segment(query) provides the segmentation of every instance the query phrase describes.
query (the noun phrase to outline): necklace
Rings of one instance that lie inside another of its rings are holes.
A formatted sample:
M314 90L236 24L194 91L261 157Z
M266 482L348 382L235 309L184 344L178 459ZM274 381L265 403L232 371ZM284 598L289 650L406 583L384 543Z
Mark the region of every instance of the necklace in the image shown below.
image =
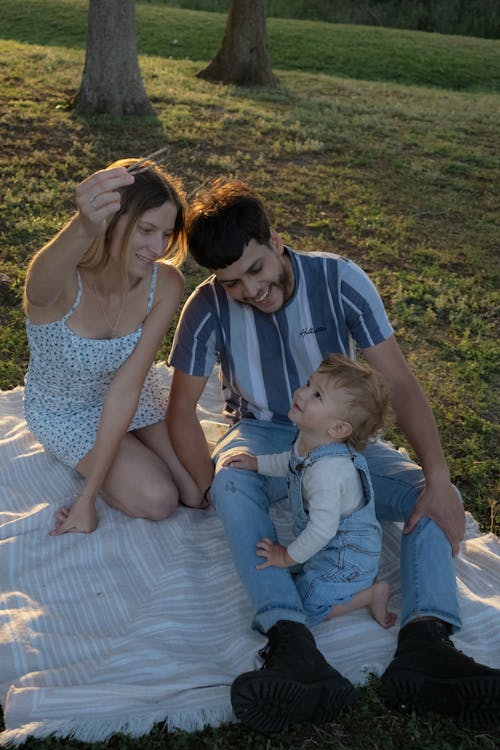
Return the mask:
M114 323L110 320L102 301L102 297L98 293L94 283L89 286L97 300L99 307L101 313L109 329L111 334L110 338L114 338L117 337L117 331L121 318L125 300L124 296L122 294L119 310Z

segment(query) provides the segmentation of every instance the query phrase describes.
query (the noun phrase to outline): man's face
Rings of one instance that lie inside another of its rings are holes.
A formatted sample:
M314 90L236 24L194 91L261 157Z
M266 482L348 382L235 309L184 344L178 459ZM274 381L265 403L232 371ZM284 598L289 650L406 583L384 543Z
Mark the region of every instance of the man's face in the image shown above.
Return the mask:
M214 274L229 296L238 302L250 305L265 313L274 313L281 309L291 296L294 289L294 277L292 264L282 245L279 241L262 244L252 239L246 246L240 258L226 268L214 270Z

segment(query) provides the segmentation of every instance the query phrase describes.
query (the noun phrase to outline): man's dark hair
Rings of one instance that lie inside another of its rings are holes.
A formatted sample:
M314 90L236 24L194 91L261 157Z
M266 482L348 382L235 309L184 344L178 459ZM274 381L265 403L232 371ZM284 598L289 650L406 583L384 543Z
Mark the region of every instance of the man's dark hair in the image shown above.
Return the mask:
M269 221L261 202L246 183L220 178L216 178L196 196L188 211L186 221L186 232L189 251L198 264L212 270L224 268L239 260L248 242L253 239L261 244L270 244L270 230Z

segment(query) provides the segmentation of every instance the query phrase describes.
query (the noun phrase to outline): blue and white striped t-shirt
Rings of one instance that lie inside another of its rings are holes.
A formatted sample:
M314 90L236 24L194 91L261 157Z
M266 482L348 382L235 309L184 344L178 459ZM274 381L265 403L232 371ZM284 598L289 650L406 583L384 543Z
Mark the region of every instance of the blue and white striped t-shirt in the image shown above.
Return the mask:
M267 421L288 422L287 416L294 391L305 382L328 353L343 353L352 356L352 339L362 349L384 342L393 332L378 292L364 271L351 261L333 254L320 252L300 253L287 248L294 269L295 289L291 299L276 313L264 313L251 306L232 300L213 276L198 286L186 303L177 328L170 358L170 365L193 376L209 376L218 361L221 368L225 416L235 419L251 416Z

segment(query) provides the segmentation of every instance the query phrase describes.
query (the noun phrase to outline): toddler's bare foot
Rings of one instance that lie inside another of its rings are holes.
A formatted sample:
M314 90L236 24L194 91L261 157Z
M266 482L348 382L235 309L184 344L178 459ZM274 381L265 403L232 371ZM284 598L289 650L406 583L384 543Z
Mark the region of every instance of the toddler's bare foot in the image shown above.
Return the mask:
M368 608L371 615L382 627L389 628L395 624L397 617L395 613L389 611L387 607L390 593L389 585L383 581L373 583L371 590L371 599Z

